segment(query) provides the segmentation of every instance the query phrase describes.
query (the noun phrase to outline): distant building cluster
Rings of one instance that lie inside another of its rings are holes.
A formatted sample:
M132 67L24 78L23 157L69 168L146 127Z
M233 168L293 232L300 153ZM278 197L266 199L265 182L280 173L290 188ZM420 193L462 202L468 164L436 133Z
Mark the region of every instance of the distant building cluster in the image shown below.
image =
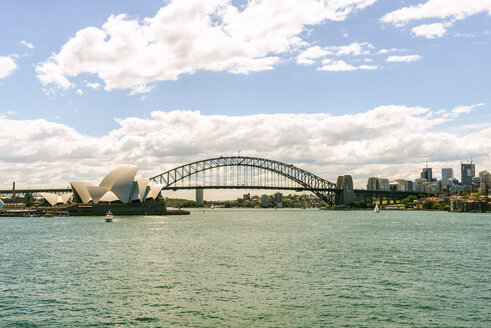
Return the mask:
M491 173L487 171L480 171L478 176L476 176L475 163L461 163L461 182L454 175L454 170L451 168L441 168L441 175L443 177L439 181L433 174L433 169L427 166L420 172L420 177L414 180L397 179L389 182L388 179L377 177L369 177L367 184L367 190L386 191L404 191L428 193L437 193L446 192L450 194L455 194L461 191L479 192L482 194L488 194L488 191L491 190Z

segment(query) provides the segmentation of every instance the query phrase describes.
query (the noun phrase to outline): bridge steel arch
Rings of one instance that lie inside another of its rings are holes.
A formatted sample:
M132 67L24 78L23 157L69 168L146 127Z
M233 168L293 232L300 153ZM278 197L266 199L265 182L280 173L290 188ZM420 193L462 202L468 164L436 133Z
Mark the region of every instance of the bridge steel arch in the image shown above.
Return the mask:
M183 165L170 170L153 177L149 179L163 184L163 189L174 189L171 187L178 182L195 174L208 170L221 167L244 166L253 167L269 171L285 177L301 185L306 191L310 191L328 204L333 204L335 195L334 191L335 184L318 176L292 165L268 159L253 157L232 156L234 157L221 157L208 159L194 162ZM237 186L237 189L247 188L247 186Z

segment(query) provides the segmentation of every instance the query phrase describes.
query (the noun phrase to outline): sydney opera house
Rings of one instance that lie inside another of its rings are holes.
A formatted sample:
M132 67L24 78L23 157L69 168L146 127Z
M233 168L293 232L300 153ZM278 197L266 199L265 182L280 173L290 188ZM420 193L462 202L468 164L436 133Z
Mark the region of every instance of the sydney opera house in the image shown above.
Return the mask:
M164 202L158 198L163 185L152 182L147 178L136 177L138 166L123 166L115 169L105 176L98 186L92 184L87 182L69 182L73 193L61 195L46 193L40 194L47 202L54 206L59 204L67 210L72 215L103 215L110 209L113 214L120 215L143 215L168 214ZM67 203L73 194L73 202L70 204Z

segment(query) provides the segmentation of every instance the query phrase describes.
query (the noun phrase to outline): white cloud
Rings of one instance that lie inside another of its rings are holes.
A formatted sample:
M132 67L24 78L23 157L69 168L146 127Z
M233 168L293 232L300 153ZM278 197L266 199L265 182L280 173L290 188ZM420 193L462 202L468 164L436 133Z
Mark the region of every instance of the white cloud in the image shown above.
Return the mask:
M400 49L396 48L386 49L384 48L380 50L376 53L381 54L386 54L390 52L398 52L405 51L404 49Z
M441 112L442 117L447 118L456 118L460 116L462 114L467 114L469 113L477 107L481 107L485 105L484 103L478 103L480 104L476 104L467 106L458 106L449 111L443 110Z
M348 71L358 69L355 66L348 64L343 60L335 61L329 58L324 58L329 55L340 57L341 56L353 56L368 55L374 47L373 45L367 42L362 42L360 43L357 42L346 45L340 46L330 46L322 47L318 46L310 47L303 51L297 56L296 60L298 64L313 65L316 59L323 58L322 62L324 66L317 69L319 70L334 71ZM364 70L368 68L360 68ZM374 69L372 67L368 69Z
M452 26L451 25L450 23L435 23L433 24L425 24L417 26L413 28L412 29L413 34L417 36L422 36L429 39L433 39L436 37L442 37L446 32L448 27Z
M313 59L315 59L323 57L332 53L318 46L314 46L307 49L300 53L297 57L297 63L300 64L311 65L315 63Z
M77 95L82 96L83 95L83 91L81 89L77 89L76 92Z
M419 55L407 55L405 56L390 56L387 58L387 62L405 62L407 63L419 60L423 57Z
M317 68L317 70L322 71L329 71L334 72L343 71L366 70L374 70L378 69L378 66L374 65L364 65L356 66L349 64L342 60L334 60L327 58L322 61L323 66Z
M82 134L64 125L43 120L16 120L0 117L0 134L7 137L0 139L0 163L10 170L0 172L1 182L16 180L19 186L67 186L69 181L86 180L95 182L114 167L123 164L135 164L140 166L140 173L147 176L156 175L181 164L214 156L233 155L241 148L243 156L256 156L274 159L293 164L333 181L340 174L353 174L356 180L366 182L366 178L373 175L394 178L415 178L430 154L435 169L458 163L455 154L472 153L480 168L491 168L491 128L477 129L468 134L449 132L440 125L452 121L469 112L475 106L460 106L447 111L433 111L427 108L391 105L378 107L358 114L332 115L326 113L316 114L263 114L243 116L205 115L195 111L152 112L149 118L131 117L117 120L118 128L101 137L93 137Z
M11 57L4 57L0 56L0 79L6 78L7 76L11 75L13 71L17 68L17 65Z
M398 25L404 24L410 21L433 18L457 20L462 20L477 13L486 12L491 16L491 1L487 0L429 0L425 3L402 8L384 15L381 20L384 22L392 23Z
M437 37L441 37L445 34L448 27L452 26L455 21L463 20L470 16L480 13L486 13L491 17L491 0L427 0L426 2L411 6L402 8L386 14L380 19L384 22L393 24L396 26L401 27L412 21L426 19L439 19L443 21L432 24L426 24L417 26L411 29L412 33L417 36L422 36L431 39Z
M99 89L100 85L99 83L93 83L90 82L86 83L86 86L95 90Z
M30 49L33 49L34 47L35 46L31 43L24 40L23 40L19 42L19 44L24 46Z
M63 89L72 88L72 83L67 79L83 73L95 74L105 82L105 90L120 89L132 89L134 94L146 89L147 85L153 82L165 80L176 80L183 74L192 74L198 70L225 71L240 74L272 69L281 62L281 56L290 56L296 48L307 45L301 37L307 26L320 24L326 20L340 21L346 19L349 14L371 5L377 0L347 0L339 1L307 0L297 1L293 4L289 1L266 0L249 2L240 9L232 4L231 0L191 0L189 1L171 1L159 10L155 16L141 20L132 19L124 15L110 16L101 28L88 27L79 31L62 47L60 51L36 67L38 77L45 86L53 85Z
M323 66L319 68L318 69L318 70L323 71L335 71L333 72L342 71L353 71L357 69L358 68L350 64L348 64L342 60L336 61L328 59L324 59L326 60L323 60Z
M353 56L366 55L370 53L370 49L374 49L373 45L367 42L358 43L356 42L345 46L329 47L327 48L333 51L334 52L336 56L353 55Z
M357 67L359 68L357 69L368 70L374 70L378 69L378 66L374 65L361 65Z

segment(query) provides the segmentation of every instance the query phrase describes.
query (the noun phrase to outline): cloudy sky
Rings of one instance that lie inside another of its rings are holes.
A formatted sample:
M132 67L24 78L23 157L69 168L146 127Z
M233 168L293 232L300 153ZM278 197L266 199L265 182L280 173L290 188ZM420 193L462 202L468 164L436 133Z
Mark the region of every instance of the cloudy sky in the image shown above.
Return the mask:
M441 167L453 167L460 179L459 161L474 158L477 171L491 168L491 0L210 0L105 0L66 1L2 0L0 6L0 186L9 187L14 179L19 186L66 186L70 180L86 180L96 183L109 170L121 164L137 164L142 175L156 175L179 164L215 156L235 155L240 148L242 155L259 156L292 163L332 181L340 174L352 174L358 186L363 186L369 176L415 179L427 161L439 177Z

